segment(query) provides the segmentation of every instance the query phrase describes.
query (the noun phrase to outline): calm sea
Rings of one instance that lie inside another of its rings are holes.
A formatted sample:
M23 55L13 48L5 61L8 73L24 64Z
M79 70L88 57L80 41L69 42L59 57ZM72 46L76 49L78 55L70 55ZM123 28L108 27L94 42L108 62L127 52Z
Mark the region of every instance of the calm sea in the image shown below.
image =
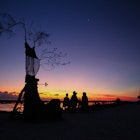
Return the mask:
M3 103L1 104L0 102L0 111L8 111L8 112L12 111L15 104L16 103Z
M4 111L11 112L13 110L15 103L0 103L0 111ZM64 105L61 103L60 106L61 107Z
M16 103L0 103L0 111L6 111L11 112L12 111L15 104ZM94 105L96 103L92 102L89 102L88 105ZM63 107L63 103L61 101L60 107L62 108ZM109 104L108 103L107 101L105 104ZM114 103L112 102L108 102L110 103ZM24 107L21 105L20 105L20 106Z
M0 103L0 111L4 111L11 112L13 110L15 103ZM63 106L62 102L60 106L62 107Z

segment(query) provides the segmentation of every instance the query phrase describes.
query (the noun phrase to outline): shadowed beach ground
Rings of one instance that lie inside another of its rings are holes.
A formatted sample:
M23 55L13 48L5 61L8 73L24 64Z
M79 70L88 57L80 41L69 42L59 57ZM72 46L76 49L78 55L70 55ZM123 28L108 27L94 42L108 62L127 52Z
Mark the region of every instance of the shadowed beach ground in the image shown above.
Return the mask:
M136 104L129 104L125 105L109 108L87 113L63 113L63 119L62 121L54 122L43 122L45 121L33 123L29 122L25 122L17 120L10 118L10 114L6 113L0 113L0 140L8 140L12 139L17 140L42 140L46 139L53 140L139 140L140 136L139 131L140 133L140 105Z

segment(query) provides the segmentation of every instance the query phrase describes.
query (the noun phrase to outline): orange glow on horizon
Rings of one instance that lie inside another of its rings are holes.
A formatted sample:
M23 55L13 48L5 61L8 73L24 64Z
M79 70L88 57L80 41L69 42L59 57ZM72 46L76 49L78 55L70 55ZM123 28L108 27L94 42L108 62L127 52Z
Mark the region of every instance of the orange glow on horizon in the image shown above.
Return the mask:
M118 98L119 98L124 101L137 101L137 96L131 96L136 94L130 94L134 92L127 92L121 93L123 92L117 92L101 90L90 90L92 89L85 91L87 90L85 90L80 89L79 91L77 87L77 90L71 89L72 90L67 90L65 89L61 90L56 88L52 88L43 86L40 87L39 85L38 89L39 95L42 100L50 100L56 98L61 100L62 102L67 92L69 95L69 97L70 99L73 93L73 91L76 91L77 92L77 96L80 101L82 97L82 93L85 92L86 92L88 97L89 101L98 100L106 100L110 101L115 100ZM8 87L10 88L1 88L0 91L3 92L13 93L18 96L23 87L14 88Z
M123 101L137 101L137 97L133 96L122 95L118 94L120 95L108 94L109 95L105 94L101 94L106 92L99 93L98 91L97 94L94 90L94 94L90 92L86 92L88 97L89 101L99 100L108 101L112 101L118 99L116 98L120 98ZM44 92L44 94L43 94L40 92L39 91L41 99L52 99L57 98L61 100L62 102L67 92L69 94L69 98L71 98L72 95L74 90L69 91L53 90L48 90L48 92ZM82 93L84 92L76 91L77 92L77 96L80 101L82 98Z

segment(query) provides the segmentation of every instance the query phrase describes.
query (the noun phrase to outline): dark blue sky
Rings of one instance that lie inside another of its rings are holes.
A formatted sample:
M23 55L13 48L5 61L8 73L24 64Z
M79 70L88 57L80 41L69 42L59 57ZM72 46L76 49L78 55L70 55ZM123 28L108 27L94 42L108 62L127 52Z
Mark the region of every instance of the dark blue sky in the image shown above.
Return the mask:
M39 29L46 30L50 35L51 44L47 46L57 48L61 51L68 52L66 60L71 61L71 64L63 67L58 67L52 71L45 71L41 68L37 76L39 77L41 82L47 81L49 84L48 90L55 92L62 92L62 94L76 90L80 93L84 90L94 97L94 95L131 96L137 97L140 88L140 13L140 2L137 0L35 0L37 1L29 0L1 0L0 5L0 12L7 12L17 19L24 19L27 24L33 22L34 28ZM10 86L9 90L16 89L15 83L13 82L20 81L17 90L21 88L24 83L24 74L25 76L24 67L24 36L21 30L17 28L17 35L9 39L4 36L0 37L0 53L1 57L0 64L2 68L0 83L2 83L0 88L3 90L7 88L7 81ZM15 76L17 73L19 76Z

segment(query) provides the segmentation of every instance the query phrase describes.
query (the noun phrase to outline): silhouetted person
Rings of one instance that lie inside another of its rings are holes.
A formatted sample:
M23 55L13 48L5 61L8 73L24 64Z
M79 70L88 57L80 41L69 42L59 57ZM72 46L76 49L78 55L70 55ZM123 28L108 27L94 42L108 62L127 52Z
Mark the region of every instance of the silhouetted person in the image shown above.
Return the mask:
M116 103L117 105L121 104L121 99L119 98L116 99Z
M76 112L74 111L76 111L76 107L78 102L77 93L74 91L70 101L72 111Z
M63 106L65 109L69 109L70 101L68 95L68 94L67 92L63 102Z
M87 111L88 107L88 98L85 92L83 92L82 101L82 109L83 111Z

